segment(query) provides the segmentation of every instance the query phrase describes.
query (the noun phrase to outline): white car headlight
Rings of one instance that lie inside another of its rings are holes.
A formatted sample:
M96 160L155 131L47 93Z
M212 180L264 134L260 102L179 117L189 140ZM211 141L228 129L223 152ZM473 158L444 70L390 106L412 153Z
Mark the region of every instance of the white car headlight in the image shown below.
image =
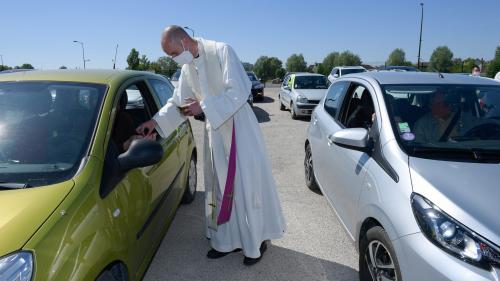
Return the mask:
M442 211L430 201L420 195L413 193L411 201L414 215L420 228L426 237L433 243L445 251L458 258L472 264L485 269L490 270L492 266L496 267L500 266L500 252L497 246L476 234L460 223Z
M298 95L297 98L297 102L300 103L308 103L308 99L304 96L302 95Z
M29 252L24 251L20 252L17 252L6 256L0 259L0 280L5 281L27 281L31 280L32 275L33 271L33 255Z

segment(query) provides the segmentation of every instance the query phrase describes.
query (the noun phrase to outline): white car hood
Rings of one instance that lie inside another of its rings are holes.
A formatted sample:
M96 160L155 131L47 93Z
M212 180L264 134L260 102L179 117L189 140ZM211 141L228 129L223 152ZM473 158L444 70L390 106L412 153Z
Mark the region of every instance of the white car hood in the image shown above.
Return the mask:
M414 192L420 194L428 199L446 213L475 232L479 234L497 245L500 245L500 187L499 182L500 164L441 161L410 157L409 161L411 178Z
M297 95L301 95L305 96L308 100L320 100L325 96L327 89L294 89L294 91Z

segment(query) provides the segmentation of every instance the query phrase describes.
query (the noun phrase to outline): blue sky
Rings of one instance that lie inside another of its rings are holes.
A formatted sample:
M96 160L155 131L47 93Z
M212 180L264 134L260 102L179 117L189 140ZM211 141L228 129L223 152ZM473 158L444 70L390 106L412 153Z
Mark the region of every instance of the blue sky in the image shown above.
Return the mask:
M275 56L284 61L292 53L302 53L308 63L320 62L329 52L349 50L360 55L365 63L383 63L394 48L402 48L406 51L407 59L413 61L417 60L420 11L419 4L422 0L355 0L347 1L327 0L287 1L257 0L249 1L229 0L205 1L201 0L179 1L79 0L48 0L40 1L31 0L27 1L2 1L0 8L2 21L0 31L0 53L8 66L32 63L36 68L51 69L64 65L70 68L82 67L81 47L72 40L84 41L88 68L111 68L116 44L119 44L117 62L117 68L125 68L127 55L133 47L150 59L156 59L163 55L159 44L160 34L165 25L174 24L193 27L197 36L227 42L232 45L243 61L254 62L261 55ZM493 57L496 46L500 45L500 0L423 0L425 4L422 58L428 60L434 48L441 45L448 45L456 57L476 57L489 59Z

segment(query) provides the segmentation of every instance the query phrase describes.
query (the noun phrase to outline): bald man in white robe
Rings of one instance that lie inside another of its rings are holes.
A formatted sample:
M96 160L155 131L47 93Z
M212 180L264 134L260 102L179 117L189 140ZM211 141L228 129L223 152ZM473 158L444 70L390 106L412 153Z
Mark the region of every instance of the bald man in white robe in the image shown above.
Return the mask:
M161 43L163 50L182 66L179 84L170 100L151 120L141 125L136 131L142 134L156 130L163 137L167 136L188 116L205 115L204 153L204 177L205 189L206 233L212 248L207 254L208 258L214 259L222 257L232 252L243 251L245 265L252 265L258 262L267 248L266 241L281 238L285 231L285 223L262 132L252 109L246 102L251 89L251 84L236 53L228 44L197 38L191 38L180 26L168 26L163 33Z

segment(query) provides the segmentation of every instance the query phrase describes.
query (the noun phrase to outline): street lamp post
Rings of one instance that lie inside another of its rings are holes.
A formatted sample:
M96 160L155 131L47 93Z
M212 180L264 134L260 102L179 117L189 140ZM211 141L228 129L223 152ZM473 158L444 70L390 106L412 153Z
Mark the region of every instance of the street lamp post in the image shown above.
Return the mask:
M194 37L194 33L195 35L194 30L187 26L184 26L184 28L191 31L192 33L192 37Z
M117 57L118 43L116 46L114 59L113 62L113 69L116 69L116 55Z
M420 3L421 9L421 16L420 33L419 46L418 55L417 68L420 69L421 59L421 52L422 36L423 18L423 9L424 3Z
M82 53L83 63L84 69L86 69L86 62L90 60L86 60L85 57L84 47L84 43L76 40L72 41L75 43L77 43L81 44L82 49Z

